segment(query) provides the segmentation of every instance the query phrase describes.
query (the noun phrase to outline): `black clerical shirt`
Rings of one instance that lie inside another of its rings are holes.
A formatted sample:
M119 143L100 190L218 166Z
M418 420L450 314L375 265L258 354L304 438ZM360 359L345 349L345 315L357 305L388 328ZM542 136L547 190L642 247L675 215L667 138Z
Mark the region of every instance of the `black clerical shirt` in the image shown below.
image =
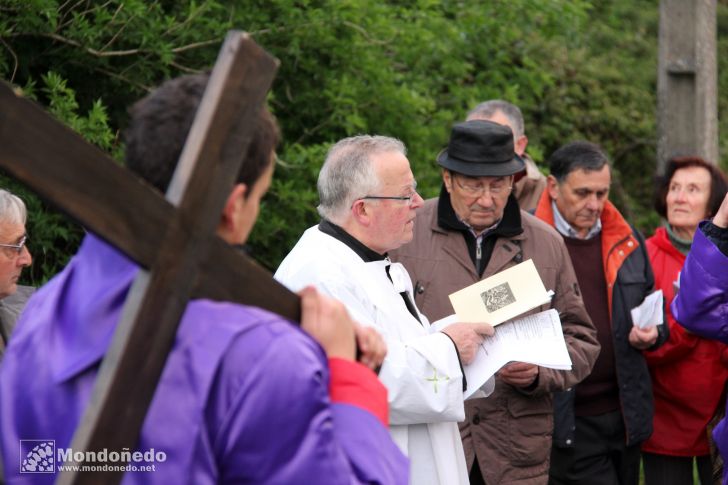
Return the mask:
M331 236L347 245L351 249L365 262L384 261L389 261L387 254L381 254L369 248L351 235L341 227L323 218L318 226L319 230L326 234ZM400 293L409 312L421 323L417 310L413 303L411 298L406 291ZM392 281L389 271L390 266L386 265L386 271L388 278Z
M318 227L320 231L344 243L356 253L365 262L389 260L387 255L378 253L369 248L351 235L339 226L323 218ZM417 310L409 294L405 291L400 293L409 312L421 323ZM462 374L463 388L464 392L467 388L467 383L460 354L456 344L448 334L443 332L452 342L455 349ZM392 280L389 274L389 265L387 265L386 270L388 278Z

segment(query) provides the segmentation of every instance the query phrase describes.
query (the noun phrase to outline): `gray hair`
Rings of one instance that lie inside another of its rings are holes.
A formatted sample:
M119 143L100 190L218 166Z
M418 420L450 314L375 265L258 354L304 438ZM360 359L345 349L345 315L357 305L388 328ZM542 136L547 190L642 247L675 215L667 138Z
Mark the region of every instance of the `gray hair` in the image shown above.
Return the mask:
M27 215L26 207L24 203L20 198L6 190L0 188L0 221L8 222L12 224L25 224Z
M525 132L524 121L521 110L515 105L503 100L490 100L479 104L468 113L466 121L475 120L473 119L489 120L498 112L503 113L509 120L513 130L515 138L523 136Z
M341 223L345 219L345 215L355 200L364 196L373 194L379 188L380 183L372 163L372 155L387 152L399 152L406 156L406 148L399 139L383 136L360 135L343 139L332 146L327 155L319 175L317 185L320 203L317 209L321 216L335 223Z

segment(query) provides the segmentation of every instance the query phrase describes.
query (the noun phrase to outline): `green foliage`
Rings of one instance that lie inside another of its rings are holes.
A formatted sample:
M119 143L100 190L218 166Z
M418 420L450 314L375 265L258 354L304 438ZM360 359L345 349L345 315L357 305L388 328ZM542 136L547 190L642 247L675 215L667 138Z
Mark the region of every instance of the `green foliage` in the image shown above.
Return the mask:
M717 23L718 37L717 50L718 72L718 90L719 88L718 103L719 133L725 134L728 133L728 116L724 116L728 111L728 76L728 57L723 53L728 52L728 0L719 0L717 4ZM721 156L721 165L724 171L728 172L728 137L724 136L719 136L719 152Z
M25 95L40 102L57 118L118 160L122 160L123 148L119 135L127 120L126 108L165 78L202 69L213 63L220 44L230 26L229 11L214 2L148 2L139 0L62 2L54 0L0 0L0 77L22 87ZM24 282L36 285L42 283L59 271L75 251L82 236L82 229L59 214L15 182L3 176L0 183L23 198L29 209L28 231L31 237L29 246L35 260L32 270L24 273Z
M64 266L77 247L82 235L81 228L67 220L64 216L52 210L34 194L3 174L0 178L0 186L17 194L25 201L29 215L26 229L29 235L29 249L34 258L34 264L23 276L25 282L34 285L42 284ZM48 111L71 128L83 134L86 139L113 154L120 155L119 147L114 145L115 135L109 125L105 107L100 99L93 102L85 115L80 114L76 94L58 74L51 72L41 77L42 87L40 90L48 101ZM23 93L32 99L36 98L35 84L30 79Z
M269 99L283 129L284 141L279 151L281 162L250 243L257 258L273 269L307 227L317 222L315 181L328 146L342 137L362 133L393 135L404 141L424 197L437 195L441 183L435 156L445 146L452 124L463 119L470 108L484 99L502 98L520 105L525 115L530 153L540 165L557 148L569 140L585 138L603 145L615 162L614 198L620 208L648 234L658 222L650 207L656 148L656 71L658 0L502 0L474 1L396 0L372 2L366 0L166 1L119 0L62 2L57 0L0 0L0 77L15 83L79 133L120 160L123 152L120 134L126 123L128 106L166 78L211 67L228 28L244 29L282 62ZM80 238L81 231L8 180L1 180L29 200L31 234L37 263L30 277L35 284L54 274L65 262ZM725 51L728 26L728 1L718 4L719 52ZM719 55L720 84L728 89L727 58ZM728 109L725 95L718 108Z
M433 159L446 144L451 124L464 118L468 109L478 102L493 97L506 97L516 102L528 102L542 96L553 81L549 73L541 68L539 43L545 39L564 39L586 18L587 2L557 1L545 5L529 0L515 0L510 2L320 2L301 11L284 1L269 2L271 17L278 28L267 27L268 17L261 26L252 20L248 24L259 42L281 60L281 68L274 87L272 104L282 125L285 141L281 157L292 162L278 169L272 197L276 200L275 212L281 216L270 216L270 204L262 212L262 226L280 220L288 220L285 236L268 239L268 234L257 229L251 241L267 264L274 267L304 229L317 221L315 206L315 181L326 147L340 138L361 133L375 133L399 137L408 147L410 159L424 197L437 195L440 185L439 171ZM284 200L307 204L305 209L290 207ZM301 158L302 154L321 153L317 158Z
M565 143L579 138L596 142L603 146L612 159L615 170L611 198L629 219L649 235L658 221L651 208L652 180L656 163L656 96L658 1L642 1L638 2L595 2L590 15L600 20L591 22L583 33L565 44L544 46L552 52L546 67L556 81L549 88L535 111L525 114L527 120L537 119L538 129L529 131L530 142L544 148L542 152L549 154Z

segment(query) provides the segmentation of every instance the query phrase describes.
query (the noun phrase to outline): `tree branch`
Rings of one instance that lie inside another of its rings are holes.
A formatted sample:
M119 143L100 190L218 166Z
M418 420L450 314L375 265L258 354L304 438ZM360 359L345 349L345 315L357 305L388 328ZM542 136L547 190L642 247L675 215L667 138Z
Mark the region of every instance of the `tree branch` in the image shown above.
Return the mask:
M385 45L389 43L388 41L384 41L372 38L372 36L362 27L352 22L344 20L342 24L353 29L357 31L370 43L376 45Z
M186 45L181 47L173 48L171 51L176 54L182 52L189 50L214 44L220 44L222 41L222 37L218 38L212 39L206 41L202 41Z
M92 55L98 57L118 57L134 55L144 53L155 53L152 50L139 48L120 50L106 51L84 46L80 42L60 35L55 33L12 33L6 37L31 37L36 36L48 38L71 46L80 48ZM171 49L171 52L176 54L190 50L215 44L219 44L223 38L217 38L193 43Z
M148 93L153 90L153 86L147 86L143 84L136 82L121 74L96 66L92 68L97 71L110 77L118 79L136 88L144 91ZM89 66L83 66L87 68Z
M56 32L60 31L69 25L75 20L73 16L67 21L65 21L66 16L78 8L81 4L85 3L89 4L87 0L79 0L65 12L62 18L60 19L56 28ZM79 15L85 15L88 11L87 9L86 11ZM69 0L64 3L64 6L69 3ZM59 7L59 12L61 9Z
M183 27L192 21L201 14L204 9L199 6L196 11L193 11L191 15L186 19L178 24L173 25L162 34L163 37Z
M134 15L128 19L118 30L114 35L100 50L102 52L106 50L118 37L125 29L129 24L137 15ZM118 14L122 9L124 4L122 2L119 6L106 26L110 26L114 21Z
M18 36L23 35L32 36L36 35L42 37L46 37L71 46L78 47L97 57L109 57L133 55L141 52L141 49L132 49L116 51L110 51L102 52L92 48L83 46L80 42L65 37L55 33L33 33L31 34L18 34L12 36Z
M180 64L173 61L170 61L170 65L184 72L194 74L198 74L202 72L202 70L190 68L186 66Z
M0 41L6 48L10 53L13 58L14 62L13 70L11 76L9 80L12 83L14 80L18 67L19 64L17 56L13 49L5 41L2 37L0 37Z
M313 135L321 129L329 125L333 122L333 114L321 122L315 126L309 129L304 127L302 130L303 132L299 138L293 144L302 144L305 139Z

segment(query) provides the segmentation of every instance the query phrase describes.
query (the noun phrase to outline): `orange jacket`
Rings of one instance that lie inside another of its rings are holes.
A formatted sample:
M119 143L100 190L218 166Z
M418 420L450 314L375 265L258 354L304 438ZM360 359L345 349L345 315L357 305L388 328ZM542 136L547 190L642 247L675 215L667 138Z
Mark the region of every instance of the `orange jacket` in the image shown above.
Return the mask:
M617 379L621 409L625 424L627 445L640 444L652 434L653 401L650 376L643 353L629 344L628 337L633 324L630 311L637 306L653 291L654 277L642 236L628 224L613 204L607 200L600 219L602 224L602 260L606 281ZM555 415L554 436L554 446L579 446L574 440L573 425L574 421L573 400L574 392L569 392L553 397L558 404ZM554 226L554 217L550 195L545 190L538 204L535 215L550 225ZM658 348L668 337L667 325L660 325L658 340L650 350ZM573 261L575 266L581 261Z
M614 285L616 281L618 272L626 258L639 247L639 243L634 236L630 226L612 203L608 200L605 205L601 216L602 228L602 254L604 271L606 278L608 293L608 301L611 318ZM550 196L544 191L536 209L535 215L554 227L554 218Z

